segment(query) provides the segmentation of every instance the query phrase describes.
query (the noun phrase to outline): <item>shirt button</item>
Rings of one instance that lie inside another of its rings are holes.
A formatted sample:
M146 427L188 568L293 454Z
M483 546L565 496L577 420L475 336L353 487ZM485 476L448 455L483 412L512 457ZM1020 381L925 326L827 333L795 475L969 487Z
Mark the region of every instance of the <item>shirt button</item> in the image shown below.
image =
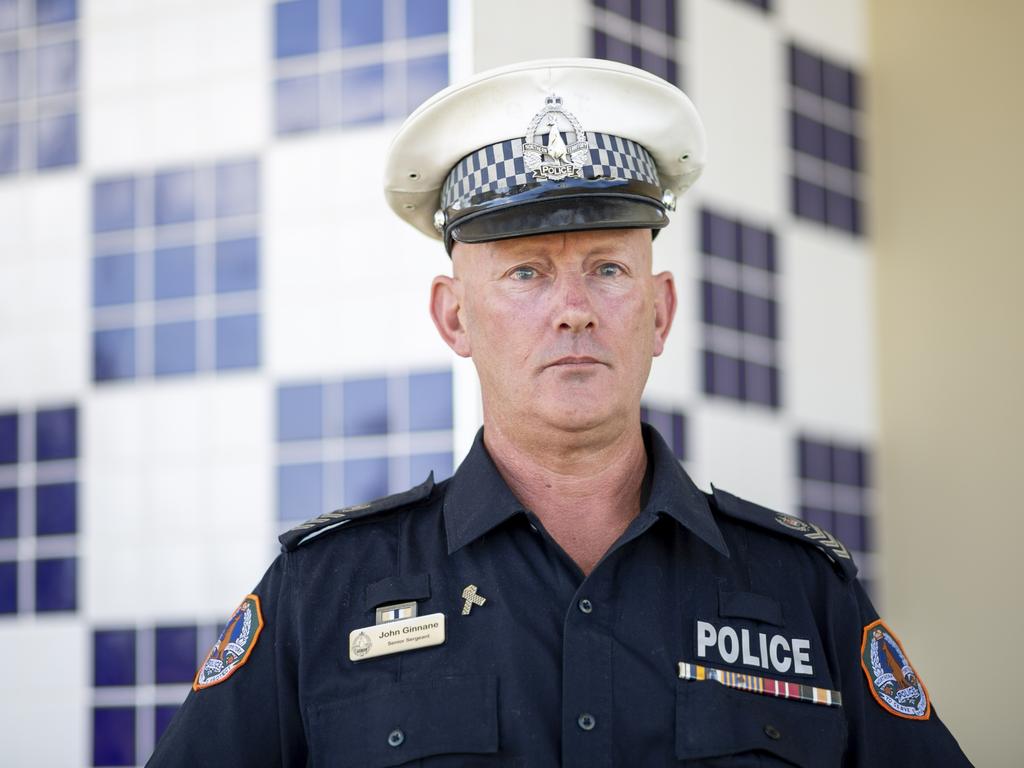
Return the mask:
M581 713L578 718L578 726L585 731L590 731L596 726L596 720L590 713Z
M392 747L399 747L404 742L405 738L404 732L400 729L396 728L388 734L388 744Z
M592 603L589 599L583 598L578 603L578 607L581 612L585 614L589 614L593 612L593 607Z
M774 726L769 724L764 727L764 732L767 737L773 740L780 740L781 735L780 731Z

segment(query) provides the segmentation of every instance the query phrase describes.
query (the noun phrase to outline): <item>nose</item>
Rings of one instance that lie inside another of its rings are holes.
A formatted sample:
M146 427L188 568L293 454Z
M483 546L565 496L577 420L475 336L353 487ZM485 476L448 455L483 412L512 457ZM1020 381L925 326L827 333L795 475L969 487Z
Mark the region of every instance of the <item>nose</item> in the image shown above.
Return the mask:
M592 301L583 275L577 272L560 274L556 281L554 323L557 330L567 330L573 333L596 329L597 320Z

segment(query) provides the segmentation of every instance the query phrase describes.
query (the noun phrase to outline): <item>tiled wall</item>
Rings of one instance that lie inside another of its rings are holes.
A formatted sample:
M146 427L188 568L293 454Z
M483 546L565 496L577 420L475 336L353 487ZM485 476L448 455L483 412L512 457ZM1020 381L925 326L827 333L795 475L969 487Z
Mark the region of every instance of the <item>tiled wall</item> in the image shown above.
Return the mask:
M694 98L707 124L711 149L708 170L655 243L656 268L674 271L680 307L667 349L653 368L641 415L658 429L694 477L807 518L844 538L871 582L873 546L870 458L875 435L871 329L871 257L864 212L863 45L857 26L862 0L763 2L740 0L574 0L559 6L558 45L540 50L532 19L551 19L549 1L522 0L511 19L505 4L436 0L174 0L142 4L87 0L0 0L0 547L0 657L47 659L11 670L0 706L0 763L14 765L141 765L187 689L196 666L223 621L273 557L279 531L308 516L452 474L475 431L478 395L467 363L454 360L425 315L428 280L449 267L441 247L398 223L380 199L381 160L398 121L432 92L475 67L506 63L531 55L595 55L636 64L679 83Z

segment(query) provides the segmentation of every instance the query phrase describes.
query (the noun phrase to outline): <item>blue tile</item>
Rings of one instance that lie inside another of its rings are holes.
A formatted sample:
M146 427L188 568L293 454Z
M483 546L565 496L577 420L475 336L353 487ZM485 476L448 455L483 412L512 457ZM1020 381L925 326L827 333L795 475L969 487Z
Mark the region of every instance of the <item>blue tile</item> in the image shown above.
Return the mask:
M154 741L157 742L166 730L178 709L180 705L165 705L157 705L154 709Z
M19 0L0 0L0 31L6 31L16 29L19 24Z
M411 112L430 97L448 85L449 79L449 63L447 53L434 56L410 59L406 63L406 112Z
M75 611L77 603L77 558L53 558L36 560L35 566L36 612Z
M76 40L39 47L36 51L36 96L47 96L74 91L78 88L78 46Z
M410 458L410 484L418 484L424 481L430 472L434 472L434 481L439 482L450 477L453 473L453 456L451 452L442 452L440 453L433 453L413 454Z
M17 612L18 575L16 562L0 562L0 614L11 614Z
M743 371L743 399L749 402L753 402L772 407L777 407L779 403L778 369L774 367L762 365L748 361L742 363Z
M275 82L275 129L278 134L290 133L314 130L319 127L318 79L315 75L280 79Z
M795 177L792 177L792 204L794 213L798 216L825 223L826 215L825 190L819 186Z
M260 331L259 315L238 315L218 318L216 322L216 367L220 370L238 368L255 367L259 365Z
M255 214L259 211L260 188L259 165L255 159L217 164L215 172L216 216L221 217Z
M774 236L771 231L757 227L749 226L741 226L740 241L741 260L743 264L771 272L775 272L774 245Z
M851 447L835 446L832 457L832 478L834 482L857 487L863 487L864 478L863 465L864 452Z
M18 534L18 488L0 488L0 539L7 539L16 538Z
M136 742L135 711L134 707L94 707L93 712L93 766L132 766L136 764Z
M17 123L0 124L0 175L15 173L19 168L19 127Z
M46 24L70 21L76 20L78 15L77 6L77 0L35 0L35 20L37 24Z
M822 80L823 88L822 92L825 98L848 107L857 107L853 74L850 70L828 61L823 61Z
M734 358L705 350L704 357L704 384L706 393L738 399L743 399L743 388L741 362Z
M859 164L857 140L854 136L846 132L830 127L824 127L824 158L829 162L854 171L859 170Z
M154 373L158 376L183 374L195 372L197 368L196 355L196 323L192 321L181 321L154 325Z
M825 443L802 438L799 442L799 470L801 478L828 482L832 481L833 462L832 457L832 445Z
M704 210L701 219L701 229L702 251L707 254L714 255L730 260L735 261L739 259L739 244L740 240L738 224L729 219Z
M0 51L0 103L15 101L19 98L19 62L17 50Z
M180 627L157 627L155 633L155 670L154 679L157 684L192 682L197 668L197 630L195 626L184 626Z
M827 190L825 203L826 209L825 221L831 226L853 233L861 232L859 217L859 202L853 198L838 192Z
M195 248L191 245L161 248L154 251L154 278L153 295L156 300L190 297L196 295L196 259Z
M93 259L93 307L99 307L133 303L135 299L135 257L131 252L98 256Z
M74 113L42 118L36 123L36 166L41 169L75 165L78 160L78 116Z
M93 335L93 376L95 381L107 381L135 377L135 331L131 328L95 331Z
M853 514L837 511L834 516L834 523L831 532L849 549L862 552L868 550L867 531L867 517L862 514Z
M260 240L254 237L220 241L216 245L216 292L221 293L255 290L259 288L259 262Z
M278 467L278 517L283 520L306 519L324 512L322 495L323 483L323 466L318 463L283 465Z
M742 294L742 326L744 331L771 339L778 339L777 316L777 306L775 301L751 294Z
M95 630L93 637L93 683L95 687L118 686L133 686L136 682L136 631L132 629Z
M373 500L388 495L388 458L383 458L348 459L344 463L344 507Z
M18 462L19 448L18 444L19 438L19 430L18 413L0 413L0 464L9 464Z
M343 404L344 436L351 436L385 434L389 431L387 379L382 378L354 379L345 381L343 385Z
M52 409L42 409L37 411L35 419L36 441L36 461L77 458L77 408L72 407Z
M37 485L35 494L36 512L36 535L51 535L74 534L77 530L77 484L72 482Z
M340 73L341 124L350 125L380 121L384 119L386 109L384 83L384 66L377 64L346 69Z
M409 431L445 430L452 428L453 421L452 408L452 376L450 371L415 373L409 376Z
M159 173L154 178L154 220L157 225L163 225L188 222L196 218L195 199L195 172L190 169L176 169Z
M441 34L448 32L448 0L405 0L405 15L406 37L414 37Z
M793 111L790 113L791 133L791 145L793 149L816 158L825 158L825 150L824 125L818 121Z
M318 0L285 0L275 4L274 13L275 57L282 58L309 54L318 51Z
M790 83L802 89L820 95L823 89L822 80L822 60L816 56L795 46L790 46Z
M323 432L323 387L319 384L282 386L278 389L277 402L277 440L282 441L319 439Z
M383 3L378 0L341 0L341 42L343 47L350 47L369 44L379 43L383 41Z
M741 293L733 289L706 281L702 282L703 292L704 322L719 326L738 330L742 328L741 317Z
M134 228L135 224L135 180L129 176L101 181L94 184L93 193L93 232L107 232Z

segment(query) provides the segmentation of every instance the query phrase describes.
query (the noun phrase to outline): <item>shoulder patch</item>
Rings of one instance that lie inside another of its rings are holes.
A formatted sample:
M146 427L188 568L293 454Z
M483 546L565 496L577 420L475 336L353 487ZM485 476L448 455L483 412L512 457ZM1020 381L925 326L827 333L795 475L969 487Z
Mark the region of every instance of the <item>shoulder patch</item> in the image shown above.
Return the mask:
M829 532L818 526L794 516L772 510L728 493L712 486L713 496L718 509L728 515L815 546L827 556L846 579L852 579L856 576L857 568L850 553L842 543Z
M283 551L292 551L310 540L355 520L367 517L419 501L429 496L434 486L433 471L424 482L406 491L369 502L324 513L296 526L279 536Z
M234 612L197 672L193 685L195 691L221 683L227 679L246 663L252 650L255 646L263 627L263 620L259 597L254 594L248 594Z
M926 689L910 663L900 642L884 622L880 618L864 627L861 651L861 666L866 677L871 694L879 705L890 714L907 719L926 720L930 717L930 700Z

